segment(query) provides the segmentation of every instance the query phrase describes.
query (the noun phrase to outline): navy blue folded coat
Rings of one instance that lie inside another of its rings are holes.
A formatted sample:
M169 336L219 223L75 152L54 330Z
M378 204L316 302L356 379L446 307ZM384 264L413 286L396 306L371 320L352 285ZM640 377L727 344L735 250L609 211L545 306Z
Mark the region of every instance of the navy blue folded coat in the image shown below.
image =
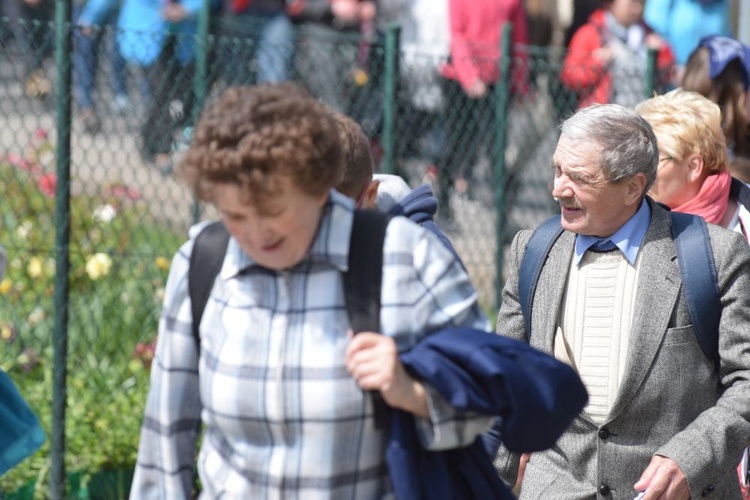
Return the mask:
M45 435L36 416L21 395L11 379L4 371L0 370L0 476L12 468L39 449L46 439Z
M523 343L495 334L467 328L445 330L429 336L401 356L402 363L412 376L425 382L439 392L445 400L457 409L499 416L498 425L483 440L479 438L469 447L440 451L426 451L419 443L412 414L392 409L386 460L397 499L511 499L515 498L496 473L491 461L501 441L509 450L517 452L535 452L551 447L588 402L588 395L579 377L571 367Z

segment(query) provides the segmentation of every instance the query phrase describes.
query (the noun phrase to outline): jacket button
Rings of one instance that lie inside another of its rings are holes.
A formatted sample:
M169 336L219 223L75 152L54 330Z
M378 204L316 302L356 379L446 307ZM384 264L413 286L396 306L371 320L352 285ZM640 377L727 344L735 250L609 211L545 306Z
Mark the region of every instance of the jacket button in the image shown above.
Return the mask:
M602 440L607 440L610 436L610 432L608 429L604 428L603 428L598 431L598 437Z
M702 492L702 497L706 497L712 494L715 490L715 486L711 484L709 484Z
M607 496L609 495L611 491L610 487L606 484L602 483L599 487L598 489L599 493L603 496Z

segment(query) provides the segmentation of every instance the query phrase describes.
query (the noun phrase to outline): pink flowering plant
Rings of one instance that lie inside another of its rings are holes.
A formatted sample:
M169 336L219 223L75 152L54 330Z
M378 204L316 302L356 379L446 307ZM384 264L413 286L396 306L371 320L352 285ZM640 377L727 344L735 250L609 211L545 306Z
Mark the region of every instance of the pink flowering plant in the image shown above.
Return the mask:
M70 254L68 308L68 402L66 426L66 471L81 473L82 483L102 469L133 468L164 288L171 257L184 239L184 230L176 231L149 217L148 204L138 189L118 180L95 186L73 185L70 207ZM8 268L0 286L0 368L8 372L40 418L49 436L51 428L55 272L55 201L57 182L54 171L54 149L46 132L37 131L23 154L7 154L0 158L0 236L8 254ZM0 498L34 481L37 485L35 496L42 498L47 493L50 462L49 443L42 450L0 478Z

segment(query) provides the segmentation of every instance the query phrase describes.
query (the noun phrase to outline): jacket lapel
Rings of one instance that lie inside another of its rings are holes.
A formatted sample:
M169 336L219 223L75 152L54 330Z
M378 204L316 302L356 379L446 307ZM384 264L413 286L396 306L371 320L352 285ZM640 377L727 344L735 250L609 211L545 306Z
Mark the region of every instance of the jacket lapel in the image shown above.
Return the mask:
M554 353L553 344L568 273L574 250L575 234L565 230L550 251L536 290L532 314L533 318L532 331L536 332L532 336L532 345L537 348L549 353Z
M671 315L678 297L681 281L674 242L671 236L671 219L668 212L649 200L652 213L651 221L640 250L640 269L636 293L636 301L631 326L630 339L625 371L618 395L610 412L609 419L613 419L631 400L644 380L653 363L662 340L666 333Z

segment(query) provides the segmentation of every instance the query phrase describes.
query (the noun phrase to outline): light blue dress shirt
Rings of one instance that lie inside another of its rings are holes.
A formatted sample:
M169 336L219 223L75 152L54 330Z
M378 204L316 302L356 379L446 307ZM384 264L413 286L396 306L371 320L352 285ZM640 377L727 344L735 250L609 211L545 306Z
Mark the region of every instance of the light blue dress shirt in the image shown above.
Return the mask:
M621 227L609 238L625 256L630 264L634 265L637 255L650 222L651 212L650 207L644 198L640 207L636 213ZM589 248L602 239L598 237L579 234L576 239L574 263L578 266L584 254Z

